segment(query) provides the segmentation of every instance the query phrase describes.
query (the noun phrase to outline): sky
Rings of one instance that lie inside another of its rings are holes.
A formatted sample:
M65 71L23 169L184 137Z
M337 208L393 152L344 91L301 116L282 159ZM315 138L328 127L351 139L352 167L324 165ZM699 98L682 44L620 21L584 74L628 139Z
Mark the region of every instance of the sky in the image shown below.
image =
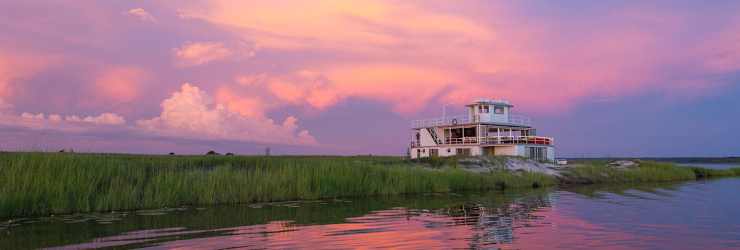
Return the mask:
M210 151L248 155L264 154L267 146L272 154L367 155L404 155L410 141L411 120L442 117L442 105L456 102L446 107L446 115L467 114L464 105L479 97L510 101L513 114L529 117L539 136L554 137L556 157L722 157L739 155L740 83L740 1L366 1L111 1L0 1L0 151L59 151L162 154L201 154Z

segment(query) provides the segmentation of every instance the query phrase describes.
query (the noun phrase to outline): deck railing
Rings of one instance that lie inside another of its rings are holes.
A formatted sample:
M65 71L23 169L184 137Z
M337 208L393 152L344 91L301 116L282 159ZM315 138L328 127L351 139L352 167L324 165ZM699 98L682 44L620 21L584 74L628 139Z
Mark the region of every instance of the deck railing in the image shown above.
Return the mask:
M506 116L502 115L486 115L482 116L476 115L461 115L459 116L451 116L439 118L416 120L412 121L412 128L419 128L436 126L457 125L468 124L482 122L505 123L530 126L530 118L521 116L513 115Z
M475 137L453 138L446 138L442 141L439 142L439 145L485 145L520 144L526 144L549 145L554 145L554 138L545 137L529 136L490 136L488 137ZM413 147L419 147L419 141L413 140Z

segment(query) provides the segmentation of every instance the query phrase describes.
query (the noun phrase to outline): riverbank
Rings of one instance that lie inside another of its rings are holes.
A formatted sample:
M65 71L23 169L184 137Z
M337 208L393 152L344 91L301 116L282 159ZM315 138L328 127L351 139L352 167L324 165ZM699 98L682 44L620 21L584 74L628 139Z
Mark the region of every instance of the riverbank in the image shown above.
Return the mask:
M635 181L661 181L694 179L698 177L740 175L740 167L724 171L677 166L667 163L640 162L638 167L601 166L593 163L560 167L519 157L465 157L431 158L409 161L399 157L370 156L177 156L61 153L25 153L3 152L0 156L0 217L24 215L158 208L197 204L242 203L289 200L302 200L375 195L388 195L409 193L446 192L450 190L548 186L560 183L589 183ZM510 167L518 164L519 168Z
M423 158L417 163L412 162L413 165L435 169L455 168L477 173L485 173L501 171L508 172L530 172L546 174L560 183L569 184L584 184L605 183L666 181L685 180L693 180L699 178L730 176L740 175L740 167L727 169L714 169L692 166L679 166L673 163L622 159L603 161L572 161L564 165L559 165L537 161L529 158L509 156L487 157L433 157Z

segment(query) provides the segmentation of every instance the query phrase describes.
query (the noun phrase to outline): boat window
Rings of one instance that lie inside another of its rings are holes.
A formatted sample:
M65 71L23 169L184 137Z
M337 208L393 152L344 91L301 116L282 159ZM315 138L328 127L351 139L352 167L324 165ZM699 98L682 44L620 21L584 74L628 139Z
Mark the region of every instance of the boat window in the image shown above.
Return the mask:
M494 106L494 113L497 114L504 114L504 107L500 107L496 106L495 108Z
M459 155L470 155L470 148L457 148L456 150L456 154Z

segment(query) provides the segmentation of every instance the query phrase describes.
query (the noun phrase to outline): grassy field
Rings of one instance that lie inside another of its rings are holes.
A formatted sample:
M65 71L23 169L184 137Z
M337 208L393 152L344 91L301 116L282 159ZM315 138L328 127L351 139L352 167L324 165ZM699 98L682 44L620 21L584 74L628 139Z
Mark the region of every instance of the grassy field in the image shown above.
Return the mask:
M740 168L717 170L678 166L669 163L639 162L642 167L621 169L603 166L604 163L590 162L583 166L567 168L562 171L563 178L556 179L544 174L499 170L488 173L474 173L456 168L455 157L440 159L424 159L432 168L413 167L401 157L367 156L228 156L224 155L184 156L20 152L0 152L0 217L39 214L144 209L197 204L242 203L269 201L333 198L353 196L388 195L407 193L446 192L450 190L514 187L548 186L560 183L607 183L611 182L689 180L703 177L740 175ZM493 157L494 162L501 163L504 157Z
M355 196L433 192L444 192L454 189L487 189L499 187L503 183L511 187L533 186L534 182L544 186L556 184L556 180L540 173L524 173L496 172L488 174L477 174L453 168L438 171L410 167L401 157L358 156L354 157L324 156L169 156L63 153L6 153L0 153L0 217L35 214L125 210L194 204L239 203L280 200L312 199Z

